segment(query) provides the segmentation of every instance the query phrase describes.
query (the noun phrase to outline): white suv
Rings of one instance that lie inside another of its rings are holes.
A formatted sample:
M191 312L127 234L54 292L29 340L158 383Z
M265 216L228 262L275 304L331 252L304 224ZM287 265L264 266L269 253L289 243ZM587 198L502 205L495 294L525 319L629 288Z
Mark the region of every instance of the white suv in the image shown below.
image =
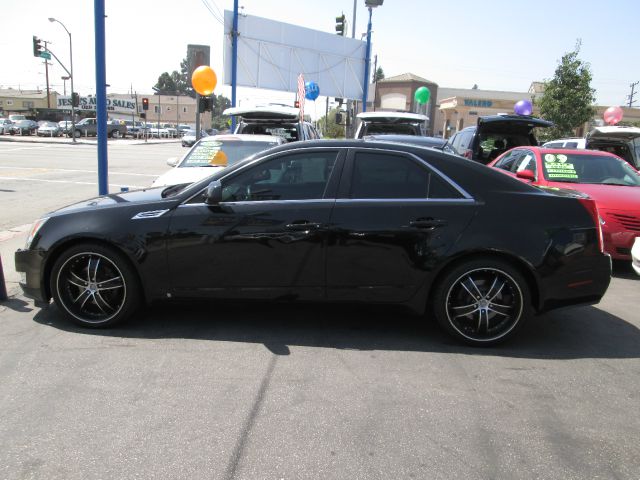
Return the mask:
M576 149L586 149L586 138L567 138L565 139L560 139L547 142L542 145L542 147L547 148L553 148Z

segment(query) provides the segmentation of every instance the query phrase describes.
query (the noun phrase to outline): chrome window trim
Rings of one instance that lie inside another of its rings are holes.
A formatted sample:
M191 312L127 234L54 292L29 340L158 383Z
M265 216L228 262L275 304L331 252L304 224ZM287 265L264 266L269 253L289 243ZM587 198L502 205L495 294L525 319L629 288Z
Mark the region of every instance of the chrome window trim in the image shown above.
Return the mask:
M222 202L217 205L223 206L246 205L257 205L289 203L293 204L316 203L335 203L337 199L333 198L327 199L310 199L288 200L268 200L246 201L226 202ZM199 203L184 204L178 205L178 208L183 207L187 207L207 205L203 202Z
M472 198L400 198L356 198L352 199L336 199L336 204L353 203L378 203L382 202L389 203L455 203L474 204L477 202Z

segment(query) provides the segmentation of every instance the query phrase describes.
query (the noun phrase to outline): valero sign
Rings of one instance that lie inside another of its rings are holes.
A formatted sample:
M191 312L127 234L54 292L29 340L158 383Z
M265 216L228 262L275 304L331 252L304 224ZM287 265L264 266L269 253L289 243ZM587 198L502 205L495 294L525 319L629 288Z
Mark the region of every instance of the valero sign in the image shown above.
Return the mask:
M112 112L127 113L135 113L136 106L135 102L136 101L116 98L106 98L107 110ZM97 98L93 96L85 97L81 96L79 99L80 105L75 109L80 110L91 110L95 111L96 109ZM70 96L58 96L57 103L57 108L64 110L71 110L72 105Z

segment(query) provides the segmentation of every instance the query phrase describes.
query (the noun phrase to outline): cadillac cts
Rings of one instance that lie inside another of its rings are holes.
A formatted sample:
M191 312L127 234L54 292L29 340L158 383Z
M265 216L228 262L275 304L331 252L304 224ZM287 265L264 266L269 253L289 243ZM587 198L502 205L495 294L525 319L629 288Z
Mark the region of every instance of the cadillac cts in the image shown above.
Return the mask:
M163 299L185 297L383 303L399 304L428 317L435 317L444 329L459 340L476 345L490 345L513 336L531 315L557 307L598 302L610 284L611 258L604 253L597 211L591 199L553 195L472 161L419 146L354 140L295 142L249 158L196 183L107 195L60 209L35 221L25 248L15 252L16 270L24 273L22 286L26 294L45 304L52 298L70 320L87 327L109 327L132 316L139 306Z

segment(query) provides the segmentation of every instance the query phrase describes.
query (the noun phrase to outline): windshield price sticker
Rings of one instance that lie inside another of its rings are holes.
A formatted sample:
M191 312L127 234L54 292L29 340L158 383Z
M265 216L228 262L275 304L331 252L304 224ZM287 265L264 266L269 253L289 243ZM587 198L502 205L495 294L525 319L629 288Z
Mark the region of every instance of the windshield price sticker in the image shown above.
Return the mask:
M579 179L574 166L572 163L567 163L568 157L563 154L545 154L544 158L545 162L545 167L549 178Z
M198 146L191 154L188 159L188 163L192 165L203 165L203 166L212 164L214 160L222 145L220 142L201 142Z

